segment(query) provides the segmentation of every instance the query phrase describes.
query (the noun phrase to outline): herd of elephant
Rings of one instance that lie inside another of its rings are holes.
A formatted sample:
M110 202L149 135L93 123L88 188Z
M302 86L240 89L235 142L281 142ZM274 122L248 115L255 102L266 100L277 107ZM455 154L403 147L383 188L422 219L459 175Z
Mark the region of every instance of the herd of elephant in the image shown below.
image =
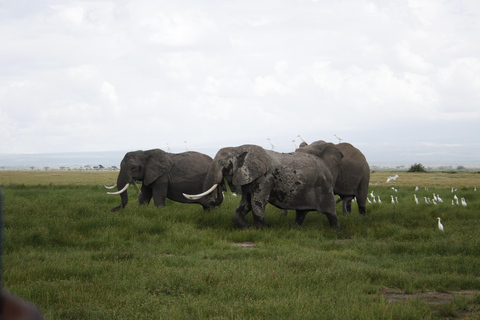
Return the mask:
M166 198L183 203L197 203L207 209L220 206L223 200L223 191L227 182L233 190L241 191L241 200L234 214L234 221L240 228L248 228L249 224L245 220L246 214L252 211L255 228L265 227L265 208L267 203L284 210L296 210L295 223L302 225L308 211L317 211L326 215L331 226L340 229L336 211L335 194L340 197L338 201L342 201L342 212L347 213L351 212L351 201L356 198L360 214L365 214L370 176L370 168L363 153L349 143L332 144L321 140L308 145L304 143L293 153L282 153L271 151L255 145L244 145L219 149L214 159L204 154L192 151L176 154L166 152L159 149L128 152L122 160L116 186L118 191L108 193L121 195L121 204L110 211L115 211L125 207L128 202L127 187L136 181L142 182L138 200L140 205L148 205L153 197L155 206L165 206Z

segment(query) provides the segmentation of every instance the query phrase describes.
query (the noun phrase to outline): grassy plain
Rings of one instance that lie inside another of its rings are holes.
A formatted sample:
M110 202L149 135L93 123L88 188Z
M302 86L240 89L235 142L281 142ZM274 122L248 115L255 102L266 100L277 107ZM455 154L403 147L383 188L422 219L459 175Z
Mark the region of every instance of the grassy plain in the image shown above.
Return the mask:
M480 173L400 173L396 183L385 183L387 177L395 173L373 173L370 188L383 202L367 204L367 216L360 217L355 205L351 215L339 214L342 232L330 229L324 214L309 213L302 228L295 225L293 210L286 217L277 209L268 205L266 216L268 227L263 230L237 230L231 219L240 198L229 196L218 210L204 212L200 206L168 202L166 208L138 207L134 188L129 189L130 203L123 211L112 213L108 210L119 203L119 196L107 196L102 185L115 183L117 172L4 172L0 171L0 181L5 197L4 288L33 302L41 308L46 319L306 319L479 319L480 313L480 195L473 187L480 186ZM432 198L435 192L445 201L436 205L425 204L424 197ZM451 204L454 194L467 200L467 207ZM441 217L446 232L438 230L436 217ZM418 195L420 205L414 203L413 193ZM391 196L397 197L399 203L391 204Z

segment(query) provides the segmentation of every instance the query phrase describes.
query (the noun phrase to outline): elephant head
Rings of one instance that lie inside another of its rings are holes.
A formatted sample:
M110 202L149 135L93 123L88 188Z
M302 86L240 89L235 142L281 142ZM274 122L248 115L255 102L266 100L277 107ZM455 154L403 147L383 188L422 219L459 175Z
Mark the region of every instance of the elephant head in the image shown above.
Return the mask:
M166 152L159 149L153 149L155 150L144 151L140 150L127 153L121 162L119 175L118 176L116 185L119 191L115 192L109 192L109 194L120 194L121 198L121 205L112 209L113 212L128 205L128 198L127 189L132 181L143 181L143 185L150 185L157 179L164 174L169 171L173 164Z
M204 189L206 192L194 196L190 195L184 195L190 200L198 199L210 193L215 190L216 186L222 182L224 178L235 186L240 186L248 184L266 173L270 165L266 151L259 146L253 145L244 145L237 147L229 147L220 149L214 159L211 165L205 180Z

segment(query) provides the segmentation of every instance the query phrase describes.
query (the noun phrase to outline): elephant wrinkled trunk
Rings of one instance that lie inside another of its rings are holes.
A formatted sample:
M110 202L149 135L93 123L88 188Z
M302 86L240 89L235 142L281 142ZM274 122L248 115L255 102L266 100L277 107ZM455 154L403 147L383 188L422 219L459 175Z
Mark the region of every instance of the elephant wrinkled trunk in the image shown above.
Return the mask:
M116 185L119 191L115 192L108 192L108 194L115 195L120 195L121 199L121 203L120 205L116 207L111 209L112 212L119 210L125 207L128 203L128 194L127 190L130 185L132 181L132 178L127 174L121 170L117 179L117 181Z

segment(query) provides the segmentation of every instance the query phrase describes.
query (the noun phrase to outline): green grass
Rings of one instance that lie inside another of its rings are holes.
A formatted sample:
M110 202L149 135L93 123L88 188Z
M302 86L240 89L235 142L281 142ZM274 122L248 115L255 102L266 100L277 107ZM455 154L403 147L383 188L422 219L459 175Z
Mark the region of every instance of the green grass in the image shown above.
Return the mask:
M416 297L391 303L382 292L385 288L414 296L415 292L477 290L480 286L480 195L470 187L478 182L478 175L468 176L466 187L456 184L458 197L466 197L467 207L451 205L451 187L422 186L415 192L416 179L409 185L406 173L392 191L390 184L371 186L370 190L381 197L383 203L368 204L366 217L360 217L355 203L352 215L339 214L342 232L330 229L325 215L312 212L308 214L303 227L295 226L293 210L286 217L277 209L268 205L266 216L268 227L263 230L238 230L231 219L240 197L227 198L219 209L206 212L198 205L187 205L168 201L166 208L138 207L135 202L135 189L129 190L130 202L126 209L113 213L108 211L120 202L119 196L107 196L99 181L83 185L79 183L4 184L5 216L4 287L40 307L46 319L279 319L446 319L450 317L479 318L480 296L458 297L453 301L434 305ZM441 195L445 203L436 206L424 204L423 196L431 197L434 192ZM446 232L438 231L436 217L441 217ZM399 204L390 204L390 195L398 196ZM421 205L414 205L413 193L418 195ZM250 242L254 247L242 247L237 244Z

